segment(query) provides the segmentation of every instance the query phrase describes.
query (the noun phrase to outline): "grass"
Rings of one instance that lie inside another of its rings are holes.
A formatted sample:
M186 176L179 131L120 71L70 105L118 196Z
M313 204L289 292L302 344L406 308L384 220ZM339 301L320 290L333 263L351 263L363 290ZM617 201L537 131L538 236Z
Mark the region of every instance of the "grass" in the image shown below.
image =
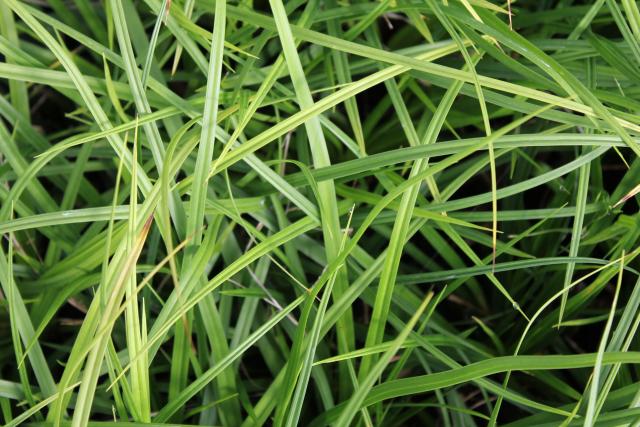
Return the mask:
M3 425L64 426L210 425L507 426L640 425L639 349L640 303L638 194L640 190L640 10L635 1L553 2L462 0L300 1L78 0L0 1L0 357L0 417Z

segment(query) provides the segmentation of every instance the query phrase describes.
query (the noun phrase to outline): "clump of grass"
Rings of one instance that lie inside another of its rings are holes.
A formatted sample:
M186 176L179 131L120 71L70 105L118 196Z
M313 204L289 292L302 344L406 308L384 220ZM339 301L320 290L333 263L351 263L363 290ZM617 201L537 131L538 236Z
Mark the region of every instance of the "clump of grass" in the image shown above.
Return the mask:
M640 11L633 1L491 3L485 0L248 2L159 0L52 1L0 1L0 289L0 416L4 425L312 425L441 425L448 426L635 425L640 419L636 334L640 320L640 290L636 259L640 234L636 197L640 187L640 72Z

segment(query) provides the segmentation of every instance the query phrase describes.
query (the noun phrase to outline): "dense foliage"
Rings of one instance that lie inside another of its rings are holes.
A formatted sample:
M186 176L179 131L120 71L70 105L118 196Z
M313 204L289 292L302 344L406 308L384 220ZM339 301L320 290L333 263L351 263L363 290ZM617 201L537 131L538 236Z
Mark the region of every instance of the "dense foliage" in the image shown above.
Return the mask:
M639 248L640 222L635 194L640 190L640 9L634 0L490 2L486 0L311 0L307 1L141 0L0 0L0 418L5 425L123 425L162 424L314 426L637 425L640 419L640 354L635 336L640 322Z

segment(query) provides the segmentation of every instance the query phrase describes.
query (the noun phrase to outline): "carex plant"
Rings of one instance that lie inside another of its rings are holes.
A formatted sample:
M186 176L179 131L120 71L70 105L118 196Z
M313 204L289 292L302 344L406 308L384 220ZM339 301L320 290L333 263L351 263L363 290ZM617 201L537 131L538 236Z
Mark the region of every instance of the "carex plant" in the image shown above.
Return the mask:
M0 416L3 425L100 426L136 425L285 426L477 426L640 425L640 354L635 336L640 324L639 229L637 194L640 190L640 9L635 1L339 0L282 1L167 0L1 0L0 9Z

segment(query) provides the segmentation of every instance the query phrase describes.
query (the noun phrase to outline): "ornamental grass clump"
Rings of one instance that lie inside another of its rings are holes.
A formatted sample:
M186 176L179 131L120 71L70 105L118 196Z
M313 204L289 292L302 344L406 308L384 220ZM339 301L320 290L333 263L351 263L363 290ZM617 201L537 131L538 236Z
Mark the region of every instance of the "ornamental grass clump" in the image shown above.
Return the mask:
M0 9L0 419L3 425L68 426L208 425L213 426L591 426L636 425L640 419L640 344L634 339L640 323L639 223L637 194L640 190L640 9L634 0L585 2L454 0L303 1L147 0L1 0Z

